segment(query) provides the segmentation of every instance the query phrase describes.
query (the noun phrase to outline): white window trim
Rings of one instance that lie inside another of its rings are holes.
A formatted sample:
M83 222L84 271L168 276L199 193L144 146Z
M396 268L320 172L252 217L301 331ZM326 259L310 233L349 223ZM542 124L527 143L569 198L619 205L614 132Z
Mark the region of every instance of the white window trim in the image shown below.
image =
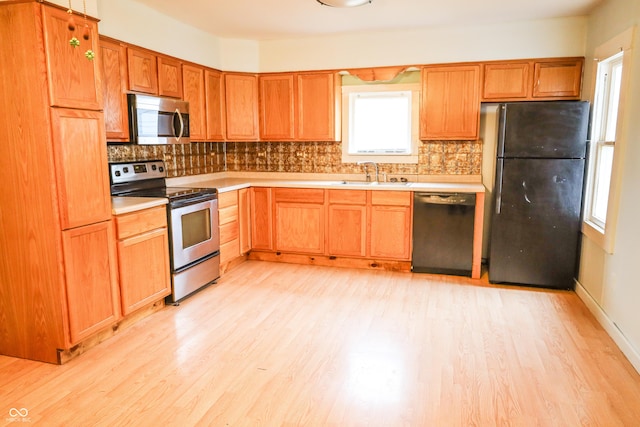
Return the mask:
M389 84L342 86L342 103L343 107L342 112L342 163L354 163L360 161L374 161L377 163L401 163L418 164L419 128L419 119L420 83L410 83L406 84ZM389 92L393 91L412 91L412 129L411 133L412 147L412 155L363 154L359 155L350 154L348 149L349 147L349 94L353 93L362 92L368 93L375 92Z
M588 220L585 215L583 222L582 231L585 236L594 242L609 254L613 254L614 250L622 177L624 154L626 146L627 134L625 115L626 94L628 93L631 77L630 73L632 58L632 44L635 27L630 28L599 47L595 50L592 77L592 82L590 95L592 104L595 96L598 60L609 58L622 51L623 55L623 71L620 93L619 107L617 119L616 138L609 194L605 228L604 229L597 224ZM595 159L594 154L596 144L590 144L590 159L585 205L590 207L594 183L592 179L591 164Z

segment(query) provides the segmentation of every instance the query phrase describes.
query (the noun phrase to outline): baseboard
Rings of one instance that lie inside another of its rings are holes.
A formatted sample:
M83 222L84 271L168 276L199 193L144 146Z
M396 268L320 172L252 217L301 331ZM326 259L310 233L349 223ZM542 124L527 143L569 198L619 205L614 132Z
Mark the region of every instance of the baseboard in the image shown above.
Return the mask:
M576 287L575 291L578 296L585 304L590 311L613 340L630 362L638 373L640 373L640 354L632 345L599 305L579 282L576 280Z

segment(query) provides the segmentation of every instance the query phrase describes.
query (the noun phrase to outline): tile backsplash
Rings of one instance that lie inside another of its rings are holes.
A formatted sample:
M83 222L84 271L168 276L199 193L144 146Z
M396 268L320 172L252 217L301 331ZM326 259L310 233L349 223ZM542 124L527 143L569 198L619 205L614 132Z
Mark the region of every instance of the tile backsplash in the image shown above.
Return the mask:
M362 172L362 167L352 163L342 163L342 142L240 142L210 143L199 143L164 145L143 145L121 144L108 146L108 162L160 159L164 160L167 166L168 176L175 177L227 171L245 172L285 172L342 174ZM393 164L383 163L379 165L380 173L426 175L477 175L481 174L482 152L482 141L420 141L419 149L418 164Z

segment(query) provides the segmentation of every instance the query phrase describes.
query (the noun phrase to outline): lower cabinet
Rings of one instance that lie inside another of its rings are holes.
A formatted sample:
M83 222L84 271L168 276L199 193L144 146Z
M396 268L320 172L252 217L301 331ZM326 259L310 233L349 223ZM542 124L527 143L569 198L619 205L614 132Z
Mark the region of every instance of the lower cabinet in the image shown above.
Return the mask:
M324 240L325 222L324 189L300 189L278 188L274 190L275 218L275 249L279 251L318 254L324 254L325 250Z
M220 193L218 198L219 220L220 242L220 264L226 264L231 260L240 256L239 233L239 224L238 220L239 216L238 207L238 191L229 191L231 192Z
M339 190L328 190L329 205L328 210L328 246L327 250L330 255L357 257L365 257L367 254L367 208L366 204L367 200L367 191Z
M240 253L243 255L247 253L251 250L251 225L250 221L251 215L250 190L246 188L238 190L238 210Z
M371 257L388 258L402 260L410 260L411 254L412 212L412 193L396 191L371 191L370 236L370 247L369 253Z
M62 232L67 299L69 318L70 341L72 345L77 343L103 328L115 323L120 319L119 297L117 278L115 243L112 220L99 223L75 228Z
M122 312L125 316L170 294L171 289L167 221L166 211L164 207L158 207L116 216L118 245L118 255L120 278L120 287Z
M250 189L251 215L251 245L252 249L261 250L273 250L273 221L272 198L272 188L254 187Z

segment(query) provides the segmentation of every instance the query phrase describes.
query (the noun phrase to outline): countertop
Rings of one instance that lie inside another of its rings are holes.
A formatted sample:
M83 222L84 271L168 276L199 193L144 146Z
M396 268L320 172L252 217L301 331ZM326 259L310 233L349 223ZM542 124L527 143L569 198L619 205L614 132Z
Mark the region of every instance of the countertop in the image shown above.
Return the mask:
M178 187L192 187L215 188L221 193L251 187L309 188L396 191L484 193L486 188L480 182L459 180L446 181L414 182L403 183L399 182L372 183L356 179L350 176L335 176L294 174L295 178L285 177L281 174L272 174L267 177L258 177L254 174L241 174L242 176L232 173L219 173L167 179L167 186ZM112 197L112 211L114 215L123 214L166 204L168 199L162 198L132 197ZM337 179L321 179L326 177Z

